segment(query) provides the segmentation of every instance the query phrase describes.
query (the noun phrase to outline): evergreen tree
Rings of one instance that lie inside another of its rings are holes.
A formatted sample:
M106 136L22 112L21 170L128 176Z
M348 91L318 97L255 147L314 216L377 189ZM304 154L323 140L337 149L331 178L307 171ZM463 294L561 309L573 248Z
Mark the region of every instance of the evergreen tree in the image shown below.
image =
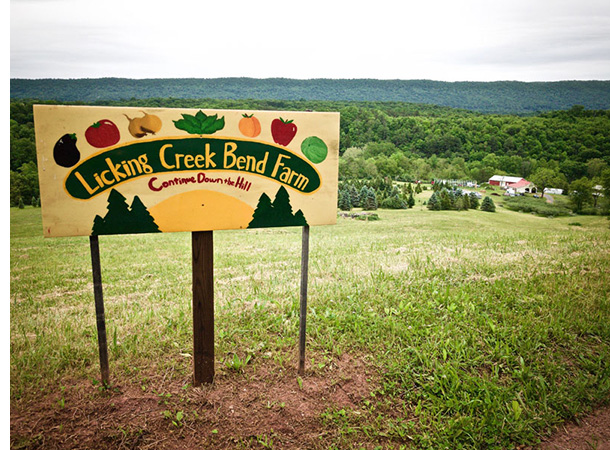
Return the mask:
M405 201L403 201L399 195L392 195L379 202L379 206L382 208L393 209L406 209L407 205Z
M469 194L470 206L471 209L477 209L479 206L479 200L475 193L473 192L472 192Z
M443 210L449 210L453 208L453 202L450 194L448 190L444 188L440 191L440 209Z
M463 203L463 207L466 211L467 210L471 208L470 202L470 198L468 194L464 194L461 196Z
M370 187L367 191L363 207L364 210L376 210L378 207L377 198L375 190L371 188Z
M427 206L428 209L436 211L441 210L440 198L437 192L433 192L433 193L429 199Z
M368 191L369 189L367 185L363 185L360 190L359 193L359 207L364 208L366 199L368 194Z
M422 192L422 188L420 183L417 183L416 185L415 192L416 194L420 194Z
M490 196L486 196L483 200L480 209L483 211L491 212L495 212L496 208L494 203L491 197Z
M343 211L348 211L352 209L351 200L349 192L343 190L339 192L339 209Z
M413 208L413 207L415 204L415 200L413 194L413 192L412 191L409 195L407 202L408 208Z
M354 185L350 185L349 188L350 202L353 207L357 207L360 206L360 198L358 192L358 191Z
M454 207L457 211L461 211L466 209L464 203L464 196L459 196L456 200L454 206Z

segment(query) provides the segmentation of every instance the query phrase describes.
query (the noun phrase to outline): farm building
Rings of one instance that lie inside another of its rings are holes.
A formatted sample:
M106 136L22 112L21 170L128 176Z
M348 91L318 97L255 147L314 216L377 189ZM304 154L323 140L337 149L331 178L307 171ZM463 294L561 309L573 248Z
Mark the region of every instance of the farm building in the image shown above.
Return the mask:
M492 185L499 186L507 190L507 195L513 195L527 193L531 193L536 192L536 186L532 183L521 177L503 176L499 175L495 175L489 179L489 184Z
M544 188L544 193L547 194L547 193L550 194L562 195L563 193L563 189L557 188Z
M489 180L489 184L492 185L501 186L499 187L507 188L509 184L517 183L525 179L518 177L509 176L493 175Z
M536 192L536 188L534 184L522 178L520 181L513 183L509 183L506 187L511 190L517 194L530 193Z

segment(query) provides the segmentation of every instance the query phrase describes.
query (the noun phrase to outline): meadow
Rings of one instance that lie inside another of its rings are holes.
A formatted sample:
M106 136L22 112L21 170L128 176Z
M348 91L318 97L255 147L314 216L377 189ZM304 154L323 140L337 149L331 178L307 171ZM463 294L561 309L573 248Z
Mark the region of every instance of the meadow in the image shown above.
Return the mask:
M411 210L378 210L379 221L364 221L338 217L336 225L311 228L306 374L297 375L301 229L289 228L214 232L216 380L213 386L192 387L191 233L178 233L99 237L111 376L111 386L100 386L89 242L85 237L42 239L40 208L11 209L10 266L11 445L15 448L508 448L537 445L563 422L576 418L610 401L610 227L606 217L590 216L546 218L498 207L496 214L479 211L428 211L421 201Z

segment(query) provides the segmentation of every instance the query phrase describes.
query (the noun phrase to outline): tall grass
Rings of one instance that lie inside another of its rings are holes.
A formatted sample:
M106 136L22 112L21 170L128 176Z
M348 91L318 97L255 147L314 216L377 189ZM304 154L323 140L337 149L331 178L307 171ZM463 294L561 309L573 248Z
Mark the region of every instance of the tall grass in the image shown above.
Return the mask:
M311 243L308 330L308 356L321 361L346 353L361 356L379 377L369 400L352 409L326 410L321 423L338 430L337 447L350 446L365 437L428 448L507 448L536 442L555 425L610 398L610 232L607 219L583 216L575 228L569 218L548 219L501 209L495 214L473 211L433 212L419 206L407 211L378 211L381 220L368 222L339 218L337 225L311 228ZM52 390L71 377L98 378L97 347L88 238L43 239L38 209L11 209L11 399L14 403ZM192 348L190 233L101 237L100 242L111 370L116 377L142 383L142 368L189 374ZM231 358L252 355L252 365L267 358L283 365L295 351L298 334L298 288L300 264L300 228L215 232L216 362L231 364Z

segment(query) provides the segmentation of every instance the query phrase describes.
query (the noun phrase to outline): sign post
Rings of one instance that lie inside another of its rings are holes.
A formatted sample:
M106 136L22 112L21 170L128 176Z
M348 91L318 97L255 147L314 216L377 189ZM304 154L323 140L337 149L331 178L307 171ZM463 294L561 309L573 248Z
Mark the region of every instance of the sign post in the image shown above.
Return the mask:
M214 378L214 310L213 259L213 231L208 231L192 232L192 259L193 285L192 289L193 295L193 331L194 353L193 357L194 363L194 386L212 383Z
M96 314L96 322L98 338L98 344L100 364L102 382L105 386L109 385L109 369L107 345L107 338L105 320L105 315L103 297L103 289L101 275L101 268L98 236L90 236L90 244L92 267L94 295Z
M306 320L307 306L308 284L309 249L309 226L304 226L302 232L302 245L301 268L300 302L299 352L299 365L298 372L300 375L304 375L305 369L305 355L306 333Z
M214 378L214 294L213 231L257 228L297 226L303 229L300 305L299 374L304 374L309 244L309 226L336 224L339 150L339 114L333 112L208 110L50 105L33 105L44 237L89 236L90 240L102 381L108 385L109 373L98 235L179 232L192 232L194 384L211 383Z

